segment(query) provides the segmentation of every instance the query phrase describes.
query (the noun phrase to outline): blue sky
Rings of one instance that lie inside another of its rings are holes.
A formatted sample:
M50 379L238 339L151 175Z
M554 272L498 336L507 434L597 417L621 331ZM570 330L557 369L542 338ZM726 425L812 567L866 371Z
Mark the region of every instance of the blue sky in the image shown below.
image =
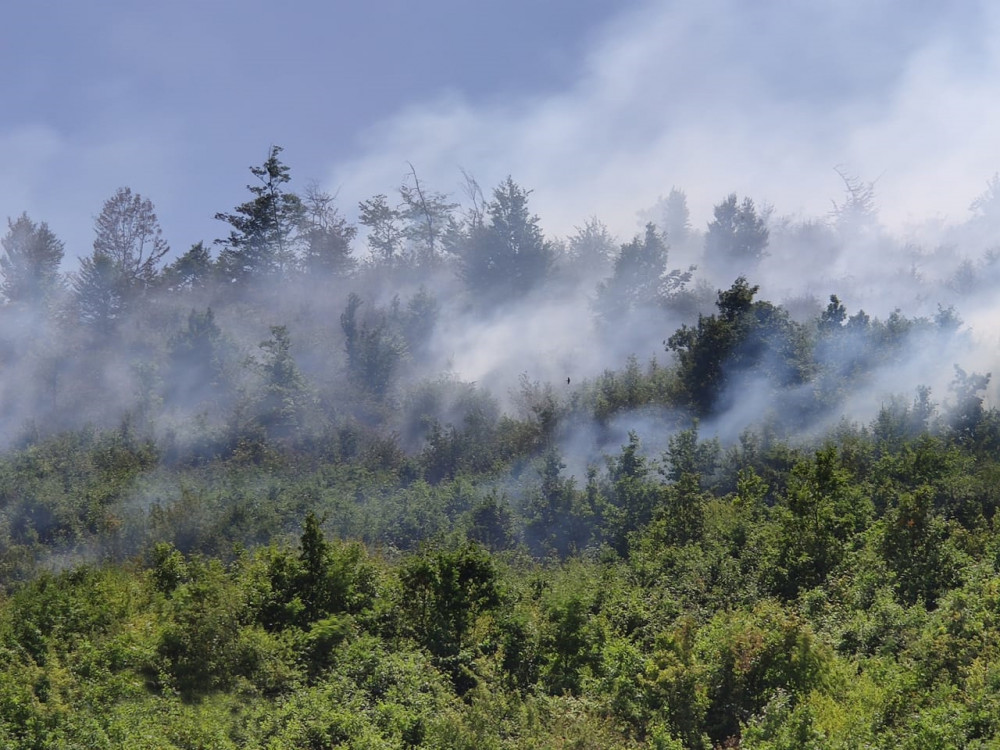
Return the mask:
M621 235L634 230L636 213L676 186L687 191L696 222L703 225L713 204L733 190L773 204L778 213L821 215L840 194L838 166L876 183L884 220L896 226L936 215L958 221L1000 165L1000 14L987 3L878 0L801 3L729 0L691 2L578 0L318 2L40 2L9 7L0 31L0 214L45 220L66 241L68 257L89 254L93 218L117 187L127 185L153 200L174 251L225 233L212 216L245 200L249 166L263 162L270 144L281 144L298 187L311 179L337 194L348 216L358 200L398 186L410 160L431 187L458 195L462 168L490 187L509 173L530 189L547 230L561 235L596 214Z

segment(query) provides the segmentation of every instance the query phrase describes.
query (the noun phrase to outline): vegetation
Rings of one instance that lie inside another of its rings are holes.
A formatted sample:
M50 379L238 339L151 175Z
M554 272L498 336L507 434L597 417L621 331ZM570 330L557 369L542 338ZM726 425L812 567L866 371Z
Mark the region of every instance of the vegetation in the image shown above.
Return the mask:
M201 242L169 264L151 202L122 188L99 215L94 250L69 280L58 274L62 242L25 215L10 222L1 257L5 451L0 455L0 746L14 748L748 748L986 748L1000 745L1000 413L986 397L991 377L955 364L947 399L936 403L928 386L879 400L866 418L842 418L881 374L902 372L916 348L960 353L964 328L948 306L933 316L851 314L838 295L804 315L762 296L745 275L706 295L695 285L696 269L670 270L670 231L693 241L683 194L674 190L660 212L672 218L617 246L595 218L563 246L544 237L525 190L508 177L486 203L475 187L467 211L421 183L412 167L397 206L383 193L360 206L370 257L360 262L350 251L358 233L315 188L300 199L276 147L254 175L250 201L219 217L230 229L215 259ZM630 328L655 327L664 363L626 355L601 373L556 384L524 375L509 393L461 378L443 361L441 338L462 314L474 330L511 309L576 297L590 283L595 345L626 339ZM709 258L763 262L770 213L732 195L717 208L704 240Z

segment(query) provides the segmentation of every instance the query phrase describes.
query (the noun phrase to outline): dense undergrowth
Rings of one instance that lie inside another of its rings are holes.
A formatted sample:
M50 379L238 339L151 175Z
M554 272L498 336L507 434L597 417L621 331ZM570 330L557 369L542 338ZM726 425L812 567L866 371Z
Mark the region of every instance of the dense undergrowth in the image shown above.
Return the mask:
M1 464L4 594L0 602L0 736L9 747L673 747L990 747L997 737L1000 553L995 526L1000 466L992 446L1000 415L981 409L971 435L946 426L943 416L927 425L914 422L920 406L886 408L870 426L846 426L806 447L750 431L728 449L699 438L696 426L676 433L663 456L646 455L636 435L581 485L564 476L556 447L537 447L536 455L498 451L494 470L427 480L423 475L440 460L427 453L382 464L363 449L351 460L326 459L327 448L264 447L195 465L163 463L154 444L121 430L66 433L8 453ZM519 436L540 426L512 423L502 429ZM659 375L638 376L651 389Z

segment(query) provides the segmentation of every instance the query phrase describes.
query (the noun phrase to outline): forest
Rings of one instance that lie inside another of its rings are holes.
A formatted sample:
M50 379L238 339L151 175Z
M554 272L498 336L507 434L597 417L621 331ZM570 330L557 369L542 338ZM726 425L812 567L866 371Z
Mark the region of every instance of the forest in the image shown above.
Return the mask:
M784 217L748 196L722 195L704 229L694 227L680 188L637 212L636 233L620 239L592 216L567 237L546 237L527 189L510 177L486 192L466 173L456 194L434 191L410 164L399 185L358 204L356 223L314 183L296 191L279 147L251 169L245 203L217 214L221 237L172 251L149 198L123 186L96 213L93 244L68 271L65 246L40 217L9 217L0 262L0 746L7 748L568 748L749 749L1000 748L1000 413L994 405L995 293L1000 276L1000 177L989 180L963 222L895 235L880 225L874 184L841 171L844 190L825 217Z

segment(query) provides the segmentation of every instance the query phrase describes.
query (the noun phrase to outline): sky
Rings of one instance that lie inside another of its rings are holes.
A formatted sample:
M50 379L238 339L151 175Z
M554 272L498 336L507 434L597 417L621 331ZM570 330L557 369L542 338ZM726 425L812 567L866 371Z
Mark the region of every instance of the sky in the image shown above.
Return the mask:
M733 191L773 206L778 215L824 216L843 194L838 169L875 183L882 220L900 231L925 220L959 221L1000 165L1000 8L988 2L903 0L778 1L514 0L476 2L381 0L358 3L182 0L156 4L112 0L77 3L41 0L8 7L0 33L0 214L16 218L23 210L65 239L68 259L90 254L94 216L119 186L128 186L154 201L164 233L176 253L227 233L213 215L248 199L249 167L263 162L271 145L282 145L297 188L312 180L337 196L343 213L353 216L359 199L395 190L412 164L426 185L461 198L462 169L488 190L509 174L529 190L546 232L563 236L595 215L621 237L637 230L637 213L677 186L687 193L695 226L705 227L713 205Z

